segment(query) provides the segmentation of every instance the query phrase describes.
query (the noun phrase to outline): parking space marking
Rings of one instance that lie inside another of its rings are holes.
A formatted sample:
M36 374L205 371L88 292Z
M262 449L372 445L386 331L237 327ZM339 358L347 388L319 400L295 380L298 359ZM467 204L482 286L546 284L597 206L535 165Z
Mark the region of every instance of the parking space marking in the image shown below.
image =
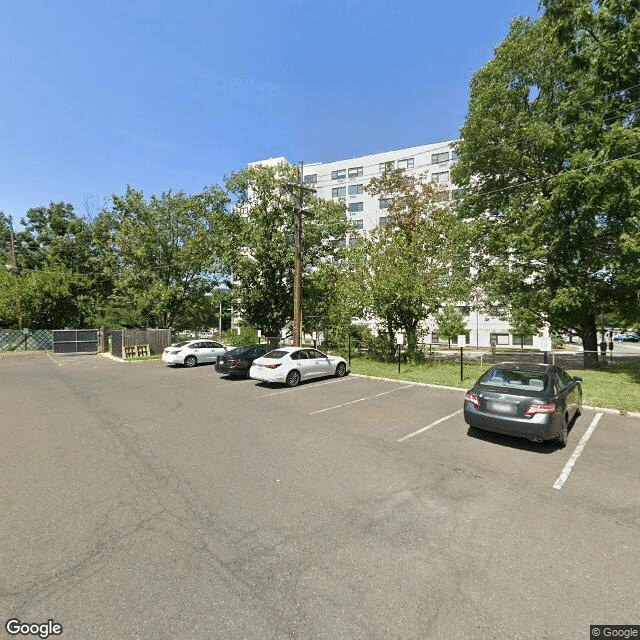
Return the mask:
M328 411L346 406L391 393L395 391L415 386L411 384L412 385L407 385L376 394L371 396L366 397L357 399L349 402L334 406L312 412L309 413L309 415L313 415Z
M581 439L573 453L567 462L561 474L553 485L553 488L560 490L567 479L586 444L599 422L603 414L604 413L598 412L594 418L591 424Z
M46 353L47 357L59 367L63 366L54 359L52 357L47 351Z
M341 379L331 380L327 382L321 382L308 386L300 386L293 388L288 388L284 390L274 392L267 394L256 396L256 398L263 398L284 393L292 392L297 391L301 391L305 389L314 388L328 384L332 384L340 382L345 382L349 380L349 378L339 378Z
M457 415L463 412L462 408L451 414L439 419L428 425L412 433L406 435L398 439L398 442L403 442L410 438L420 434L429 429Z

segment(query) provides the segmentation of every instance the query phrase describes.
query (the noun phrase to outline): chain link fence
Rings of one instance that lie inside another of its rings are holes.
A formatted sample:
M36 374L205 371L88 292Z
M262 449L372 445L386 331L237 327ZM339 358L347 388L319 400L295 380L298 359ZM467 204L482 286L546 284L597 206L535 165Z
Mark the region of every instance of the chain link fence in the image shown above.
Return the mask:
M0 330L0 352L19 351L53 350L53 334L51 330L36 330L25 333L19 330Z

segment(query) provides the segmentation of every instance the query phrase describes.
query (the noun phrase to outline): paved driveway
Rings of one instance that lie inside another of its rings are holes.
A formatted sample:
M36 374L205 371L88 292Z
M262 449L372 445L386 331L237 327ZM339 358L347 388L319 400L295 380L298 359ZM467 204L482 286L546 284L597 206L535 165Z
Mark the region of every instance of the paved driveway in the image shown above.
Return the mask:
M124 365L93 356L33 355L0 357L0 426L3 444L2 489L0 608L5 620L61 623L64 639L359 638L446 639L589 638L589 624L640 624L638 585L640 514L639 419L587 411L576 423L565 449L469 430L461 417L462 392L356 377L320 380L291 389L222 378L209 366L173 369L158 362Z

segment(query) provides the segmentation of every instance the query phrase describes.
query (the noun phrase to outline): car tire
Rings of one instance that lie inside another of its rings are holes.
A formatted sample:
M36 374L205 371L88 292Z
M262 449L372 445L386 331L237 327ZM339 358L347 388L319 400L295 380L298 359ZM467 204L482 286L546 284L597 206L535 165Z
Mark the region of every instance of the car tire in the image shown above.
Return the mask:
M184 358L184 366L187 367L192 367L196 365L197 363L197 359L194 355L190 355Z
M287 374L286 382L287 386L292 387L296 387L300 383L301 377L300 372L295 369L291 371Z
M557 439L557 442L560 448L566 447L568 438L568 416L569 415L565 414L563 419L563 423L562 430L560 434Z
M346 367L345 363L341 362L337 364L335 372L335 377L339 378L345 376L346 374Z

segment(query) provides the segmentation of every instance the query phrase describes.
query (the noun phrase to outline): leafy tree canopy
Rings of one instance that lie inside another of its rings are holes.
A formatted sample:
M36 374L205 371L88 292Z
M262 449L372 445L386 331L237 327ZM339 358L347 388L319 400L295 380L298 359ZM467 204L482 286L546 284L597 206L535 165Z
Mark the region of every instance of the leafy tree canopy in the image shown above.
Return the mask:
M578 333L587 350L596 350L596 318L611 309L628 316L638 315L640 175L640 14L636 0L542 0L544 13L538 20L514 19L508 37L497 47L494 58L471 78L469 111L461 131L460 162L452 169L453 179L466 190L459 210L463 219L474 222L476 255L485 290L503 306L506 315L516 305L526 308L530 325L547 321L553 329Z
M109 230L102 233L103 239L110 244L110 262L115 283L113 302L134 324L164 328L182 324L181 313L191 319L195 315L189 306L201 302L205 294L212 292L223 273L219 258L220 234L220 218L228 199L223 191L215 186L195 195L188 195L181 191L175 194L169 191L146 200L141 192L128 187L124 196L112 196L112 210L103 213L101 224Z
M407 334L407 344L410 357L416 349L418 324L446 302L455 302L467 297L469 282L461 266L467 266L466 226L458 223L446 199L446 193L439 190L422 175L408 175L401 169L385 171L381 177L372 179L367 188L368 193L390 200L387 223L378 226L367 240L350 250L348 267L351 272L347 281L352 287L351 298L360 301L360 315L366 316L368 310L385 321L387 334L392 342L395 329L404 329Z

